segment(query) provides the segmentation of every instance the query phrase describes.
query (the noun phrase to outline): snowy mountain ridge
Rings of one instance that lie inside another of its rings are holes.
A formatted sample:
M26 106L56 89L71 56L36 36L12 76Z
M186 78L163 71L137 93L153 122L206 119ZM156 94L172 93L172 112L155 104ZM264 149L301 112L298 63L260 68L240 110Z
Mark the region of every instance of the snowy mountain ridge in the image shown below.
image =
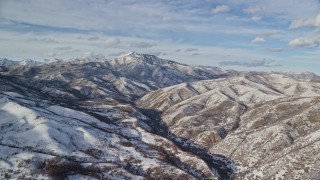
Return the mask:
M206 80L181 84L161 89L150 93L139 99L136 103L144 108L157 110L161 112L161 118L172 133L180 137L190 140L214 153L221 154L234 160L238 169L235 177L242 179L315 179L320 176L318 167L320 154L319 148L320 132L320 120L318 114L320 110L320 83L301 81L281 74L261 73L246 73L235 77L212 80Z
M74 59L70 61L58 60L48 63L38 64L30 59L19 65L7 66L0 72L0 172L1 178L23 179L27 178L44 179L166 179L315 179L319 178L320 136L320 120L318 115L320 111L320 85L316 75L309 73L280 73L223 71L219 68L200 66L191 66L153 56L133 52L110 60L102 58L94 59ZM2 64L11 64L11 60L1 59Z

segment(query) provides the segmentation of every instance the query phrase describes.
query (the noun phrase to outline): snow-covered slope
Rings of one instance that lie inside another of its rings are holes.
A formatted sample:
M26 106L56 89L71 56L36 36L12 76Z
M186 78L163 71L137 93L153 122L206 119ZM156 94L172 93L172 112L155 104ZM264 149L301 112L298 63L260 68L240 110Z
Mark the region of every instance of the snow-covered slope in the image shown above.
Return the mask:
M311 72L294 73L292 73L294 72L276 72L276 73L285 75L293 78L298 80L305 81L313 81L320 82L320 76L317 75Z
M320 119L317 115L320 111L320 83L298 81L282 74L256 73L245 73L236 77L213 80L208 80L182 84L161 89L146 95L137 101L140 106L147 109L154 109L160 111L162 120L173 134L192 141L213 153L222 154L236 161L238 169L236 177L243 179L309 179L313 177L320 176L318 166L320 162L316 160L320 155L319 147L320 129Z
M48 61L40 64L34 61L16 62L0 59L0 117L0 178L25 179L30 177L38 179L53 177L59 179L83 179L87 177L93 179L315 179L319 178L319 139L320 85L315 74L307 73L300 74L222 71L218 68L202 66L191 66L153 56L133 52L110 60L100 57Z
M320 111L320 96L316 97L289 97L275 100L260 104L253 108L249 108L247 112L241 117L241 121L238 129L228 134L228 136L216 145L211 147L210 151L215 153L222 154L236 161L238 169L237 176L247 179L251 178L260 179L318 179L320 175L320 119L319 115Z
M204 68L183 64L170 60L164 60L152 55L141 54L134 52L130 53L108 61L108 64L118 73L125 77L142 83L147 84L153 88L151 89L156 89L159 87L164 87L173 85L185 82L189 82L198 80L220 78L218 77L227 76L224 72L218 69L212 69Z
M95 103L83 105L69 104L67 108L65 103L54 104L50 101L37 97L24 96L13 92L0 92L0 99L0 148L0 160L1 178L34 178L39 179L51 177L59 179L65 178L72 179L84 179L88 177L96 179L134 179L175 177L179 179L199 179L209 178L216 179L219 175L214 168L200 157L189 152L183 151L168 139L149 132L153 129L144 123L149 119L129 106L118 104L117 106ZM208 155L207 158L214 157L214 155Z
M136 108L132 101L133 96L138 97L148 92L153 88L161 88L152 79L146 83L143 77L133 77L121 73L107 61L75 61L60 61L34 66L28 66L18 65L10 67L0 74L0 125L1 129L0 136L0 165L2 177L21 178L48 178L46 177L77 179L87 177L102 179L115 179L170 178L174 177L181 179L227 178L232 176L236 169L233 162L223 156L212 154L191 143L187 143L178 137L166 138L169 132L164 130L158 131L160 125L147 111ZM157 65L147 68L158 68L160 59L141 59ZM176 84L174 80L168 83ZM182 76L183 72L177 72ZM154 127L156 122L159 126ZM168 75L163 75L168 79Z

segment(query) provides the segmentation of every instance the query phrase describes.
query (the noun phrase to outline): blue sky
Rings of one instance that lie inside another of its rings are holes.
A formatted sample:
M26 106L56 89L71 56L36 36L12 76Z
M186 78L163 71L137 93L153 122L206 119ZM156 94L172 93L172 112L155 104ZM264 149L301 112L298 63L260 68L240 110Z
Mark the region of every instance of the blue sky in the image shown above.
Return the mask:
M152 54L184 63L216 66L220 66L225 69L274 71L310 71L320 74L320 52L319 48L320 38L320 0L312 0L193 0L76 0L72 1L66 0L0 0L0 57L18 60L29 58L39 60L55 58L71 58L93 56L101 54L109 58L131 51Z

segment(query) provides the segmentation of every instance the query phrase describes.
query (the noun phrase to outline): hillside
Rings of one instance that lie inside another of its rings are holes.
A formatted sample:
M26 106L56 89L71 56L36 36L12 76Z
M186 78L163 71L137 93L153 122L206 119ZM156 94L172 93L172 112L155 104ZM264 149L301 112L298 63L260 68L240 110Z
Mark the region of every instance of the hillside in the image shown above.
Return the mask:
M224 79L200 81L191 83L186 83L162 89L148 94L137 101L140 106L160 111L162 120L174 135L189 139L212 152L224 155L235 161L238 169L236 176L245 179L276 179L280 178L287 179L312 179L319 176L318 160L319 155L320 125L318 114L320 110L320 83L303 82L284 75L264 73L244 73L239 76Z
M216 67L191 66L153 56L133 52L113 59L85 59L57 60L41 63L31 60L20 62L1 59L0 85L0 161L1 177L46 179L50 177L60 179L160 179L314 179L319 178L319 158L320 120L318 116L320 109L320 84L317 80L318 76L311 73L296 74L292 73L280 73L223 71Z
M154 121L149 115L148 111L140 109L133 104L132 99L139 97L154 88L159 88L165 85L151 86L141 76L141 81L135 76L119 72L129 72L129 68L125 71L113 66L112 62L117 60L104 61L71 60L73 61L58 61L41 64L36 63L29 66L18 63L12 66L5 66L7 70L0 74L0 108L1 126L0 139L1 152L0 161L1 177L20 178L34 178L38 179L52 177L58 179L84 179L88 177L99 179L134 179L153 178L202 179L207 178L214 179L231 177L235 170L233 163L228 158L202 150L194 144L184 145L180 144L158 132L157 128L150 126ZM180 65L188 71L184 71L168 67L170 74L163 72L158 73L166 79L168 84L176 84L175 80L169 81L169 75L177 74L182 78L188 77L188 73L193 73L190 77L206 79L217 76L208 72L208 77L198 75L192 71L199 69L184 65ZM124 63L121 67L132 67L132 72L136 72L135 68L144 63L147 68L163 68L168 65L168 61L158 59L154 62L161 61L165 64L156 64L152 61L153 56L143 55L133 60L136 67ZM154 76L147 81L157 84ZM120 57L131 59L131 53L128 57ZM194 148L200 150L195 152Z

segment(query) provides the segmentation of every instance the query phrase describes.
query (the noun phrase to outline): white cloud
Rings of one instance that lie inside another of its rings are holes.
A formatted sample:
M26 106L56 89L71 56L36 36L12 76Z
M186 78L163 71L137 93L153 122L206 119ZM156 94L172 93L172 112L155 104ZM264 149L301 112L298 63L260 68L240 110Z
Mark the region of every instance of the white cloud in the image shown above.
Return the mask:
M271 52L282 52L290 49L280 48L267 48L264 50Z
M211 46L191 45L187 43L177 43L165 40L157 41L144 38L137 38L120 36L117 38L121 39L121 43L116 46L109 48L103 48L96 42L88 42L87 39L94 35L90 34L64 33L63 32L44 34L32 33L24 34L14 33L0 30L0 34L11 40L2 41L7 45L4 47L0 48L0 54L4 57L15 60L29 58L41 61L46 58L54 58L65 59L83 57L83 52L90 52L84 55L95 58L95 55L103 54L104 55L109 55L108 57L114 56L116 52L128 52L135 50L141 53L147 53L162 52L161 56L165 56L166 59L171 59L181 63L192 64L207 65L218 66L218 60L224 57L223 59L231 61L235 59L239 60L262 59L270 54L256 53L251 50L236 48L232 48ZM72 51L54 51L58 44L44 44L40 42L30 42L25 40L29 37L46 38L56 38L56 40L60 42L58 47L72 46ZM135 49L131 47L131 42L147 42L153 44L157 44L157 46L151 49ZM102 35L99 35L100 39L111 39L112 37ZM172 52L180 48L180 53L174 53ZM181 53L187 49L192 51L188 53ZM197 54L192 54L199 52L201 48L201 53ZM191 54L195 55L197 56L191 56ZM78 39L81 35L82 38Z
M216 14L228 12L230 10L229 6L225 5L220 5L216 6L216 7L212 9L212 13Z
M184 50L186 51L184 52L192 52L200 50L197 48L188 48Z
M62 0L48 1L37 0L21 1L0 0L0 18L9 22L13 22L19 25L19 23L57 28L69 28L77 30L87 30L95 32L104 31L102 32L113 36L115 32L120 32L129 37L133 37L138 34L144 37L157 37L165 35L158 33L163 30L190 32L203 32L212 33L214 28L215 34L226 34L230 33L245 34L260 31L264 28L249 26L239 28L239 24L226 22L218 17L212 17L206 9L200 9L206 5L210 7L210 1L195 1L187 0L187 3L183 0L172 1L140 0L133 1L129 0L109 1L99 0L96 1L84 0L77 2L77 8L74 8L74 2ZM248 4L256 4L257 7L263 7L263 17L265 12L270 12L265 16L272 16L284 12L284 16L286 16L284 9L283 0L279 2L275 0L261 1L246 0L230 1L229 0L214 8L211 13L218 12L222 12L228 10L229 14L239 14L243 7L248 7ZM301 9L311 8L313 4L303 3ZM177 4L184 4L182 8L178 8ZM305 14L305 11L300 10L299 14ZM287 10L294 11L291 6ZM290 14L298 14L296 12ZM170 33L165 34L170 36ZM168 38L175 38L176 36Z
M319 13L319 1L317 0L307 0L302 2L301 0L267 0L263 1L251 0L238 0L236 1L232 1L233 4L234 2L234 6L245 7L249 7L244 9L244 13L251 14L258 14L262 15L266 17L278 17L278 20L285 20L289 21L293 19L306 18L304 17L312 16L317 13Z
M100 39L98 36L90 36L92 37L88 37L87 40L90 41L96 41Z
M35 41L45 43L58 43L60 42L56 40L51 38L44 38L30 37L32 38L28 38L27 41Z
M243 10L245 13L250 14L254 14L258 13L262 11L262 8L261 8L257 6L252 6L250 7L249 7Z
M120 52L112 53L111 53L107 56L116 57L117 57L125 54L129 52L121 51Z
M273 30L275 31L267 31L260 34L259 37L266 37L264 38L274 36L284 33L278 30Z
M236 66L253 67L270 67L281 66L281 65L276 63L275 60L271 59L265 59L265 58L260 60L246 61L242 62L240 61L223 61L219 62L219 65L222 66Z
M167 54L162 52L156 51L147 51L149 52L145 52L148 54L158 56L166 56Z
M132 47L137 48L149 48L153 47L157 45L156 43L142 42L133 42L129 45Z
M72 50L72 47L70 46L63 46L61 47L54 48L57 50L66 51Z
M301 3L301 0L270 0L266 1L248 0L236 0L216 1L221 6L212 6L212 1L207 0L203 1L185 0L168 1L160 0L127 0L111 1L99 0L95 1L85 0L77 1L77 8L74 8L74 2L63 0L48 1L38 0L20 1L0 0L0 38L2 43L7 45L0 48L0 55L15 58L43 58L45 53L52 52L58 53L55 58L69 58L81 56L83 52L93 51L107 55L117 52L128 52L134 50L144 53L151 51L168 53L166 57L191 63L211 63L210 60L219 59L227 54L232 54L232 57L227 57L223 60L246 59L261 59L270 55L278 56L276 53L270 53L265 50L269 43L260 44L258 48L249 49L250 37L260 37L267 41L271 35L273 47L286 47L291 39L301 36L305 33L309 33L309 37L318 31L308 32L309 28L296 31L287 31L288 23L296 19L302 21L294 27L311 26L318 26L317 14L319 14L319 0L308 0ZM287 55L288 59L301 53L305 53L318 50L318 47L304 51L293 51ZM190 47L201 49L201 53L195 58L190 55L195 52L183 53ZM59 50L54 48L72 46L72 50L68 51ZM225 19L218 15L214 16L214 12L219 13L228 12ZM264 35L263 32L277 32L277 34ZM116 36L121 39L121 43L116 41L112 36ZM3 31L10 31L11 35L4 34ZM283 49L268 49L272 51L280 51ZM181 49L180 53L173 53L177 49ZM235 48L234 53L229 52L231 48ZM296 42L290 43L295 46L300 44ZM27 42L28 34L33 34ZM261 21L256 24L252 21ZM218 41L209 41L214 38ZM204 47L208 47L206 52ZM279 57L270 57L275 59Z
M320 41L320 39L318 38L313 38L309 39L303 38L295 38L297 39L290 40L288 44L293 47L300 47L311 46L315 47L319 45Z
M114 38L111 38L107 39L102 42L102 47L107 48L113 47L119 44L120 44L120 39L118 38L112 37Z
M320 15L319 13L316 17L304 19L299 19L292 22L289 28L292 29L296 29L302 27L320 27Z
M265 42L265 38L261 37L257 37L250 42L256 44Z
M98 54L93 51L89 52L84 53L84 57L86 58L97 59L104 59L105 57L103 54L99 53Z
M45 53L45 57L54 57L58 54L55 52L50 52L46 54Z
M222 32L227 29L239 29L235 24L231 23L219 22L205 13L203 9L197 7L200 3L204 7L211 5L209 1L193 1L189 0L185 1L181 0L174 1L140 0L133 1L129 0L109 1L98 0L96 1L85 0L77 1L77 8L74 8L74 2L62 0L48 1L37 0L21 1L0 0L0 18L11 22L59 28L68 28L86 30L119 32L119 30L128 34L134 35L146 29L145 34L150 33L158 35L158 32L149 32L151 31L167 29L174 30L180 30L196 32L212 32L213 28ZM315 11L319 11L319 3L314 0L309 0L303 3L299 0L270 0L266 1L246 0L218 1L224 3L212 9L212 13L221 13L227 11L232 15L231 7L237 15L245 6L247 12L257 12L259 7L263 7L262 12L264 17L271 17L280 15L290 20L296 18L304 17ZM177 4L184 4L182 8L177 8ZM257 27L250 27L255 30L262 29ZM174 18L174 23L167 23ZM276 26L278 22L274 22Z
M173 20L174 18L171 16L166 16L162 17L162 20L165 22L169 22Z
M263 18L260 16L253 16L251 19L254 21L259 21Z

